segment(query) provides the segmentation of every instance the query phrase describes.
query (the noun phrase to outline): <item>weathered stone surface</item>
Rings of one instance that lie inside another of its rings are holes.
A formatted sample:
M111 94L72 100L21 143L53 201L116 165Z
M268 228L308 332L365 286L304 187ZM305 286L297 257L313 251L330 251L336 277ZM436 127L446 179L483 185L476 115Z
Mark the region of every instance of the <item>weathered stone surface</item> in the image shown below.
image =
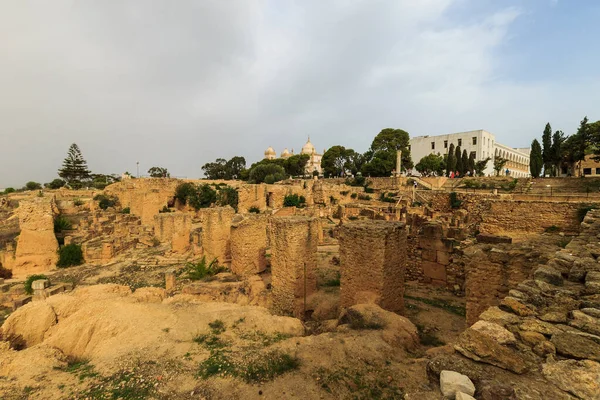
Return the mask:
M581 399L600 399L600 364L596 362L587 360L581 361L566 360L552 363L547 363L542 365L542 372L545 378L560 389L573 395Z
M43 290L49 286L50 282L46 279L41 279L32 282L31 287L34 291L37 290Z
M476 236L477 242L480 243L490 243L494 244L499 243L508 243L508 244L512 243L512 238L507 236L496 235L481 233Z
M458 372L467 376L476 384L480 381L488 376L488 370L495 367L486 364L480 363L464 357L452 349L452 353L450 354L445 353L436 356L428 363L426 368L429 379L431 383L439 384L440 372L444 370L452 370Z
M546 357L544 356L552 354L550 355L556 354L556 350L555 347L550 341L544 340L533 347L533 352L536 354L541 357Z
M516 339L513 333L502 327L501 325L491 322L480 320L471 326L471 328L492 338L500 344L512 344L516 342Z
M234 209L229 206L224 207L218 207L202 209L202 248L208 260L217 258L221 264L225 263L230 257L230 235L231 223L235 213Z
M267 221L265 215L250 215L246 216L236 215L232 222L231 231L231 268L232 272L238 275L247 275L259 273L266 269L267 263L265 252L267 247Z
M592 340L572 333L559 333L552 336L551 341L554 345L557 353L573 358L582 359L588 359L596 361L600 361L600 345Z
M465 393L461 392L457 392L456 395L455 399L458 400L475 400L475 398Z
M532 347L533 347L546 340L545 336L542 334L538 332L528 331L519 331L519 336L522 341Z
M506 312L495 306L487 309L480 315L480 319L483 320L496 323L504 327L511 324L517 324L521 322L521 318L511 313Z
M22 335L22 336L28 347L35 345L43 341L45 333L53 326L57 324L57 316L52 307L45 301L28 303L20 308L19 311L10 315L1 327L1 331L5 336Z
M531 331L540 333L544 335L550 336L557 333L562 331L554 325L534 318L526 318L519 326L519 328L524 331Z
M402 313L404 309L404 280L406 265L406 231L403 223L383 221L376 221L360 222L356 221L343 225L340 232L340 262L341 268L340 303L342 307L347 307L357 303L363 292L368 292L374 294L375 302L384 309Z
M494 382L486 382L481 385L479 396L479 400L518 400L514 389L511 385L507 384L503 384Z
M585 279L585 284L586 292L589 294L600 294L600 272L594 272L596 271L592 272L588 272Z
M600 309L596 308L582 308L581 311L582 312L588 315L596 318L600 318Z
M512 371L519 374L525 372L528 368L526 360L517 352L501 345L491 338L473 329L469 328L460 335L458 340L455 345L455 349L466 357Z
M506 311L511 312L517 315L524 317L535 315L536 313L535 311L528 307L517 299L511 297L507 297L502 300L499 306L500 309Z
M562 323L566 323L567 321L567 312L554 311L553 312L549 312L542 315L538 318L540 319L547 322Z
M454 371L442 370L440 376L440 388L443 395L446 399L454 399L457 392L462 392L471 395L475 394L475 387L469 377Z
M561 273L555 269L551 267L547 266L540 266L535 270L534 275L535 280L539 280L554 285L559 286L563 286L563 279Z
M586 332L596 335L600 335L600 319L588 315L578 310L574 310L572 313L573 320L569 321L569 325L573 326Z

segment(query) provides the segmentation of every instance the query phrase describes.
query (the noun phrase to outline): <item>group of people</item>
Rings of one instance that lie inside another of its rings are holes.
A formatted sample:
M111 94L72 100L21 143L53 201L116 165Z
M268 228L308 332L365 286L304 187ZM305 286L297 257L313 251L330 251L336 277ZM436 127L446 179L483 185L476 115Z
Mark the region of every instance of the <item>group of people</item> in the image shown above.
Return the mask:
M461 176L459 171L453 172L455 171L451 171L449 175L449 178L453 179L454 178L460 178ZM467 177L471 176L471 171L467 171L462 177Z

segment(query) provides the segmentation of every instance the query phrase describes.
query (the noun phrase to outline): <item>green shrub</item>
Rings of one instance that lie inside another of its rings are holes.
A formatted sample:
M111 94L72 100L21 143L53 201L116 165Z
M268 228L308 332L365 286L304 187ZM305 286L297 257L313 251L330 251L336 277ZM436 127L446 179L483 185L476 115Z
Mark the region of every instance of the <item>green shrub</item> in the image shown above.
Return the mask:
M396 203L396 198L395 200L392 196L391 198L388 193L382 192L380 195L380 201L385 202L392 203Z
M185 205L186 203L187 205L188 198L194 195L196 191L196 186L191 183L189 183L185 182L187 183L182 183L177 186L175 190L175 196L174 194L175 199L179 200L181 204Z
M358 194L356 193L352 193L351 196L352 199L356 199L358 196Z
M58 252L59 255L59 259L56 265L60 268L63 268L80 265L83 263L83 253L80 245L76 244L71 244L61 247Z
M289 194L291 195L286 195L284 198L284 206L287 207L301 207L305 204L305 200L304 196L300 196L296 194Z
M49 183L45 184L46 187L50 189L58 189L63 187L66 183L64 180L60 179L56 178L58 179L55 179Z
M345 184L351 186L364 186L366 181L365 177L359 175L353 178L350 178L346 179Z
M457 198L457 193L455 192L451 192L449 198L450 205L452 209L460 208L462 201Z
M248 211L250 213L254 213L258 214L260 213L260 209L258 207L252 206L254 207L250 207Z
M25 292L30 295L33 294L32 283L37 280L42 280L47 279L49 278L45 275L40 274L36 274L28 277L24 283Z
M209 184L204 184L199 186L195 192L187 199L189 205L198 210L201 208L207 208L217 201L217 193Z
M225 206L230 205L236 212L238 211L239 195L236 189L232 187L225 185L224 187L220 187L217 194L217 204L221 206Z
M8 189L7 187L4 191L4 194L8 194L13 193L16 191L14 188L10 187Z
M70 221L62 215L58 215L54 220L54 231L55 233L59 233L63 231L64 230L68 230L72 229L72 225Z
M225 266L219 266L217 258L213 259L208 265L206 260L206 256L203 256L202 259L195 263L191 262L188 262L184 271L185 275L184 277L191 280L201 280L215 275L226 270Z
M81 199L77 198L73 201L74 206L80 206L84 204L84 203Z
M371 196L369 195L362 194L358 194L358 199L361 200L371 200Z
M126 207L122 209L121 212L123 214L130 214L130 207Z
M25 188L27 190L37 190L42 189L42 185L39 183L32 181L30 181L26 183Z
M116 197L109 197L105 195L101 194L94 196L94 201L98 201L98 205L102 210L106 210L111 207L113 207L117 204L118 200Z
M367 186L364 187L365 193L367 193L371 194L375 192L375 190Z

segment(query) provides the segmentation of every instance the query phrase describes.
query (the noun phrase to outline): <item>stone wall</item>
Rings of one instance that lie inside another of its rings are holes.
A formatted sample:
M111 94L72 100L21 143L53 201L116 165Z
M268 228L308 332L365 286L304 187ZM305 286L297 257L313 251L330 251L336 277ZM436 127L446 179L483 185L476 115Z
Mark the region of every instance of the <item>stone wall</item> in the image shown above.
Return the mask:
M238 200L238 213L247 213L250 208L255 207L262 211L266 210L267 204L267 184L243 184L238 189L239 202Z
M54 217L58 212L53 198L45 197L36 197L34 198L20 201L19 208L15 211L19 218L20 232L17 241L14 261L12 271L15 276L19 277L47 271L55 268L55 265L58 260L57 249L58 251L58 243L54 231Z
M305 319L305 300L308 296L316 291L316 274L318 235L318 224L316 218L295 216L293 217L274 217L271 221L271 259L273 307L276 312L283 314L290 314L300 319Z
M453 250L453 241L444 237L442 224L438 222L429 222L422 227L419 237L419 246L421 250L422 267L423 275L423 282L430 283L441 286L447 286L449 278L447 269L451 262L451 257Z
M341 307L348 307L358 303L369 302L375 302L383 308L395 312L404 312L404 284L406 260L406 235L405 224L398 222L376 221L356 221L343 225L340 230L340 270L341 274L340 303Z
M192 215L185 213L160 213L154 216L154 234L156 238L162 242L170 243L172 252L183 253L190 249L190 236L192 224Z
M218 207L201 209L202 219L202 246L204 255L207 257L207 261L217 258L221 264L229 262L230 256L230 231L235 211L229 206L224 207Z
M266 255L267 241L267 217L264 215L249 215L243 216L238 214L233 218L231 229L231 270L234 274L241 275L247 275L259 273L265 270L267 265Z

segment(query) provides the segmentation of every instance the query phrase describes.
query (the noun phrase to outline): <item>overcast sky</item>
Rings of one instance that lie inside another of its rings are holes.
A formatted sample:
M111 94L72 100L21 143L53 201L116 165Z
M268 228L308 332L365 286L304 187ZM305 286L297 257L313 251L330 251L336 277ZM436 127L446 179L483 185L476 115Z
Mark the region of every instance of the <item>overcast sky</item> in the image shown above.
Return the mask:
M47 182L54 178L71 143L78 143L93 173L135 173L137 160L143 174L153 165L166 167L174 176L201 177L203 163L242 154L249 163L259 160L269 145L279 153L286 147L299 151L309 135L319 151L337 143L364 152L382 127L402 128L417 137L483 128L495 134L498 142L515 147L528 147L534 137L540 136L547 120L556 128L572 134L584 115L600 120L600 23L600 1L590 0L259 0L170 1L130 0L0 0L0 187L21 186L28 180Z

